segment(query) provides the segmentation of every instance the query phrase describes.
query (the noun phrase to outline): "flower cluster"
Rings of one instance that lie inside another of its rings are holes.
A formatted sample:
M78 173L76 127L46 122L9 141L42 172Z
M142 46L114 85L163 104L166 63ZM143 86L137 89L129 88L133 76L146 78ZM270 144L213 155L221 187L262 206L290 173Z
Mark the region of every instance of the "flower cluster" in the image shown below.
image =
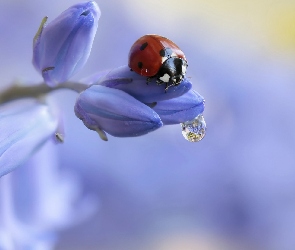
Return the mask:
M146 77L141 76L132 71L127 66L123 66L110 71L103 76L100 74L97 80L94 74L92 81L95 82L78 96L75 106L75 113L84 123L90 129L100 131L104 131L114 136L121 137L125 137L140 136L155 130L164 125L173 124L178 124L193 119L204 111L204 100L197 92L193 91L191 82L185 79L178 85L165 91L165 85L158 85L154 79L147 84Z
M12 101L2 106L0 128L7 133L1 134L1 141L0 176L9 172L21 164L49 138L53 135L62 141L62 136L58 132L59 119L40 96L60 88L69 88L77 91L78 95L74 109L76 116L81 119L87 128L98 132L103 141L108 139L106 133L118 137L131 137L144 135L166 125L181 123L191 133L185 137L192 142L203 138L205 131L205 122L195 118L201 115L204 110L204 98L192 89L192 83L185 77L180 84L167 89L164 85L159 85L155 79L142 76L130 70L129 66L122 66L112 70L97 73L82 82L67 82L71 77L84 66L89 56L96 31L100 14L99 6L93 1L72 6L47 25L47 16L43 19L35 37L33 41L33 64L44 80L43 84L26 88L14 89L0 95L0 102ZM21 147L26 149L19 156L13 159L9 156ZM10 125L11 117L15 117L14 123ZM21 120L27 120L24 126ZM15 118L21 122L15 123ZM23 101L25 105L17 103Z

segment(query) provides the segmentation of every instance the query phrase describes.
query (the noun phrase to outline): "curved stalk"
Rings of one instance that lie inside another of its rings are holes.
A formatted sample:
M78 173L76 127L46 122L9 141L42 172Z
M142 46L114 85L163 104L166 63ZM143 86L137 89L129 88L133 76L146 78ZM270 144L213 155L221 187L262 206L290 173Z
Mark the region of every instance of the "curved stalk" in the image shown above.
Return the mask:
M31 97L34 98L38 98L44 95L57 90L62 89L69 89L79 93L91 86L82 83L74 82L64 82L66 83L62 83L55 87L50 87L44 83L39 84L39 85L32 86L28 86L14 85L12 86L0 93L0 104L1 104L14 100L18 99Z

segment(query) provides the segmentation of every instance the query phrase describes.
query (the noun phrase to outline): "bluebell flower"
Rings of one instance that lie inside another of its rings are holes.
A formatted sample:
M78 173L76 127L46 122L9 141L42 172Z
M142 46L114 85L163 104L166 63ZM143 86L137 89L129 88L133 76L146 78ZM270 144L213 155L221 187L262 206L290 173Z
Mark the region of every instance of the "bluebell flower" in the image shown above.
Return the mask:
M42 145L50 138L54 136L58 123L58 119L47 105L41 103L33 99L24 99L7 103L0 106L0 177L10 172L22 164Z
M143 135L155 130L163 125L158 114L149 107L128 94L120 90L98 85L93 85L80 94L75 105L75 115L84 122L85 126L92 130L99 131L105 131L113 136L122 137L130 137Z
M59 83L66 81L79 70L84 66L89 56L95 34L97 29L100 12L99 8L94 1L89 1L89 2L77 4L64 11L55 19L47 25L45 25L47 18L43 19L40 27L34 39L33 46L33 63L35 67L42 75L46 83L51 86L55 86Z
M75 108L75 112L78 118L80 118L89 129L96 130L101 135L102 139L107 139L103 131L104 131L114 136L121 137L139 136L150 132L160 127L164 124L175 124L185 122L193 119L204 111L204 99L196 92L191 90L192 84L186 77L179 85L172 87L165 91L165 85L158 85L153 78L147 84L147 78L132 72L126 65L109 71L99 72L85 80L90 87L80 94L76 102Z

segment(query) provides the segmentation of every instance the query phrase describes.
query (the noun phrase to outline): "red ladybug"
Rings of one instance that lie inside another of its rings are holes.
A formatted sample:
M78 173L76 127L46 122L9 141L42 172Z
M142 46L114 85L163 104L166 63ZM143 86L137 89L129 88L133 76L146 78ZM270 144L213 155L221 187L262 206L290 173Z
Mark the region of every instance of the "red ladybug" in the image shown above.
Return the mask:
M176 44L170 40L164 37L157 35L151 34L153 35L145 35L138 39L132 46L129 53L129 57L128 64L131 69L142 76L146 76L150 78L155 77L158 84L166 83L165 91L171 86L179 85L185 75L188 64L184 54L180 48Z

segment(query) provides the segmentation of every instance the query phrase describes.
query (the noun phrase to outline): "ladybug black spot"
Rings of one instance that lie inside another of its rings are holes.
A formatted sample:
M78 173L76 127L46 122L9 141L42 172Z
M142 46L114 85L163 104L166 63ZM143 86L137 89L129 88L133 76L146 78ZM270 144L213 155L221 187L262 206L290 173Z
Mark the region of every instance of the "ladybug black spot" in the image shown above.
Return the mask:
M142 44L140 48L141 51L145 49L148 45L148 43L146 42Z
M163 49L161 49L159 53L161 57L165 57L165 50Z
M142 62L138 62L138 67L141 69L143 67L143 63Z
M161 49L159 53L161 57L165 57L170 58L173 52L171 48L163 48L165 49Z

